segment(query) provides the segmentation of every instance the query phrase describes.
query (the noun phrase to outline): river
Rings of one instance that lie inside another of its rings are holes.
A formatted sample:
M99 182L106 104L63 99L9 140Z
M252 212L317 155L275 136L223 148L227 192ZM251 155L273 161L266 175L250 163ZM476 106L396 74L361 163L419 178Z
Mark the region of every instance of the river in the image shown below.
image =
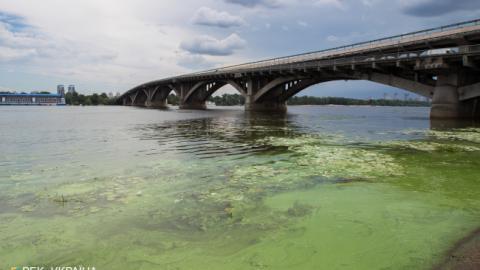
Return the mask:
M315 106L291 106L287 115L245 113L242 108L218 108L206 111L151 110L129 107L0 107L0 269L9 269L15 266L92 266L98 270L117 269L430 269L445 260L454 245L480 227L480 129L472 127L449 129L431 128L428 108Z

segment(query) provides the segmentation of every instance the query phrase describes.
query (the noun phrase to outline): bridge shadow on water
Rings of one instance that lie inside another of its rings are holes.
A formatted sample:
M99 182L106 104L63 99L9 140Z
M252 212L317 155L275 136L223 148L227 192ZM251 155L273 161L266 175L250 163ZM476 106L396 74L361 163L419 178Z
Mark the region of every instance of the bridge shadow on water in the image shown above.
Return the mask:
M178 120L174 120L138 125L133 129L139 140L146 141L155 141L157 146L148 155L155 155L171 153L193 155L197 158L204 159L224 157L240 158L253 154L259 154L264 153L271 154L286 150L279 147L274 147L264 143L262 139L272 137L291 138L303 135L321 134L325 135L349 137L350 141L360 144L371 141L422 139L423 132L414 133L405 131L443 130L473 127L478 127L480 123L469 120L431 120L423 115L429 109L417 108L411 108L347 107L323 107L306 107L294 108L290 113L270 113L248 112L233 110L181 111L184 115L199 114L194 118L183 117Z
M430 128L433 130L442 130L461 129L479 127L480 127L480 121L476 120L468 119L431 119L430 122Z
M295 121L296 116L284 113L274 114L250 113L243 112L236 114L229 114L218 117L213 117L166 122L155 124L147 124L136 128L141 140L155 140L163 151L194 155L198 158L203 159L223 157L227 156L242 157L254 153L274 151L270 146L257 143L259 139L270 137L279 137L292 136L299 133L300 128Z

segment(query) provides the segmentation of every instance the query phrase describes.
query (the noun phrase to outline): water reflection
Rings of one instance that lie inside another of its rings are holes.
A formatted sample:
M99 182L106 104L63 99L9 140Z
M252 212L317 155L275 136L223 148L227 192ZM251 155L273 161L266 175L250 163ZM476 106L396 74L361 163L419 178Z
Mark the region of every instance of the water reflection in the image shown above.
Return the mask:
M329 107L294 107L287 112L279 114L221 110L214 110L198 112L198 118L156 122L135 125L130 131L138 139L145 142L157 142L154 148L140 150L142 155L164 155L168 153L179 153L194 156L201 159L208 158L215 158L228 156L239 157L272 150L271 146L258 142L267 137L293 137L305 134L326 134L330 136L345 137L344 143L361 144L377 141L422 139L429 123L427 116L428 111L422 108L411 108L407 109L389 108ZM413 132L404 132L408 129Z
M472 127L480 127L480 123L478 120L466 119L431 119L430 122L430 129L435 130L441 130L460 129Z
M92 108L65 108L64 114L46 113L37 108L50 125L35 125L37 112L31 112L23 123L11 121L18 112L0 117L0 122L12 128L1 130L0 191L0 254L11 261L0 261L0 268L32 262L55 265L74 262L98 265L105 269L259 269L352 269L399 268L412 269L432 265L432 259L441 256L441 252L470 229L478 226L479 200L478 163L480 152L480 131L429 131L428 109L420 108L316 107L292 107L287 114L252 114L239 110L179 111L160 111L118 107Z
M258 140L269 136L289 136L298 135L300 128L296 124L294 115L280 114L281 115L255 114L246 113L248 114L217 118L206 118L142 125L135 128L139 134L139 140L155 140L163 151L176 151L181 153L194 155L198 158L215 158L225 156L240 156L269 150L268 146L256 143Z

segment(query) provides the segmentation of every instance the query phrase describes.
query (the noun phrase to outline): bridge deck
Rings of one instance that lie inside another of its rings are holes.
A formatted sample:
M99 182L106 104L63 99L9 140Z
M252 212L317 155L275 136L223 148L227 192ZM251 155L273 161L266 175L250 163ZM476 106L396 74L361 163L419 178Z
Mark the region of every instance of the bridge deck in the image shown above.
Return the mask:
M381 51L387 50L393 48L399 48L414 44L432 42L436 40L442 40L455 37L461 34L461 36L476 33L480 33L480 20L470 22L456 26L458 25L450 26L442 27L438 29L422 31L379 40L356 44L338 48L292 56L278 58L256 62L243 64L195 73L186 75L187 76L214 74L224 72L239 72L247 70L278 65L282 65L303 62L313 61L331 58L336 58Z
M314 52L242 64L224 67L188 74L153 81L140 85L128 91L127 93L143 88L155 85L166 84L174 82L196 80L211 77L213 78L221 76L234 76L237 74L260 71L268 71L281 70L282 68L303 65L310 68L313 63L319 67L328 65L357 63L373 61L382 61L407 60L421 57L422 52L429 49L436 48L456 46L456 42L466 42L463 44L469 44L465 37L474 37L480 39L480 19L471 21L454 24L386 38L370 41ZM473 52L477 54L480 52L479 46L461 46L462 50L456 53L457 55L462 54L467 54ZM381 55L381 57L372 57L372 55Z

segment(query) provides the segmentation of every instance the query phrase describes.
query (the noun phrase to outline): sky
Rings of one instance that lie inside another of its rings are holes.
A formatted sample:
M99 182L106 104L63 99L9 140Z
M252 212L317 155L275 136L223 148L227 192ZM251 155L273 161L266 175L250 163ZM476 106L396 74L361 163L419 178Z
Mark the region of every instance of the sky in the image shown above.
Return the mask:
M0 0L0 91L55 91L57 84L74 84L79 92L86 93L101 92L122 92L145 82L210 68L324 49L478 18L480 14L480 0L180 0ZM317 85L302 92L301 95L354 97L358 98L381 97L385 93L403 95L403 91L372 83L359 81L345 82L341 81ZM234 91L227 87L218 93Z

